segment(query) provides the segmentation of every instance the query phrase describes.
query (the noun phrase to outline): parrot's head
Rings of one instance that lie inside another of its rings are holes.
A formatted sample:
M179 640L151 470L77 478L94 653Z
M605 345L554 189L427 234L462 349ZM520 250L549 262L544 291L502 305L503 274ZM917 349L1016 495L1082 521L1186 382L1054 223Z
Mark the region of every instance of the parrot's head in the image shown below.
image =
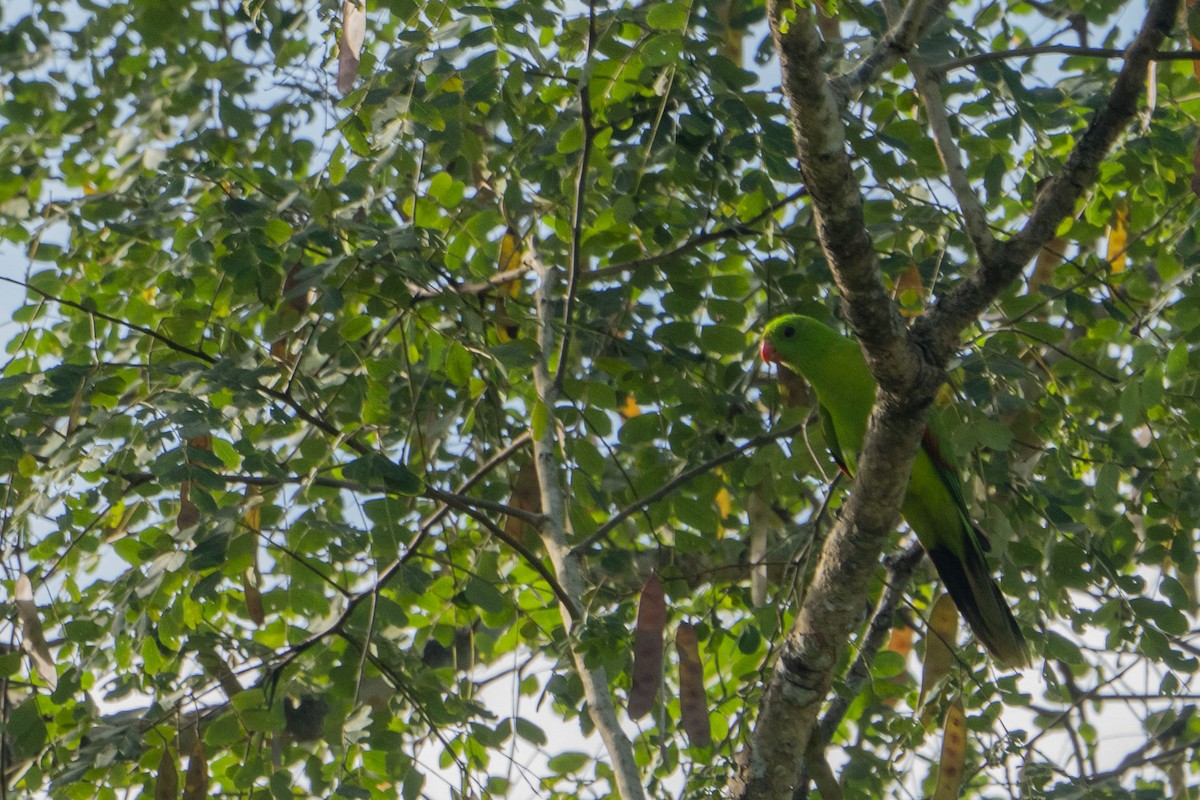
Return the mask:
M761 356L765 362L794 364L803 363L806 348L811 344L824 338L819 334L832 331L822 323L810 317L799 315L787 315L775 319L766 326L763 336L761 350Z

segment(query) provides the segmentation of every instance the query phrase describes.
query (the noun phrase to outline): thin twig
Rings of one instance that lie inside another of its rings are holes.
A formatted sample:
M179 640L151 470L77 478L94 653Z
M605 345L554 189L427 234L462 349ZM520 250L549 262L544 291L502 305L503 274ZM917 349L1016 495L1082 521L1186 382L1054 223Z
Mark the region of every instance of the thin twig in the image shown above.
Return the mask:
M216 358L204 352L180 343L150 328L120 319L78 302L55 296L36 287L25 281L1 275L0 280L23 288L47 300L82 312L106 321L146 335L175 351L192 357L210 364L216 363Z
M602 280L618 277L627 272L632 272L666 263L686 253L717 241L753 233L756 224L770 217L776 212L808 194L807 187L801 187L765 209L751 219L715 230L700 234L667 251L657 254L619 263L587 272L583 278L588 281Z
M966 231L981 259L989 258L995 243L988 221L986 210L978 194L972 189L951 128L949 118L938 80L917 54L911 52L906 60L913 73L915 84L926 112L935 146L958 204Z
M759 436L714 458L685 470L663 484L654 491L621 509L589 536L574 546L572 552L579 553L603 538L621 522L672 493L683 484L736 458L747 451L774 441L794 435L802 428L802 424L797 424L790 427Z
M583 266L582 246L584 213L587 190L587 176L595 132L592 114L590 88L592 57L596 42L595 0L589 3L588 28L584 66L580 73L578 91L582 129L582 141L571 215L571 225L572 231L568 255L568 272L562 315L562 331L554 380L555 392L561 391L566 373L564 368L568 360L569 349L572 338L574 305L580 276Z
M330 625L287 649L276 669L284 668L307 650L332 635L342 635L346 624L356 609L375 595L399 570L404 561L398 560L383 571L370 588L359 593L347 602L346 607ZM572 596L565 591L555 576L538 557L528 550L522 542L511 536L476 509L463 503L448 499L449 503L470 516L517 553L545 580L561 603L570 610L575 604Z
M567 492L563 482L565 472L559 460L560 432L555 410L560 391L556 380L551 377L551 360L558 351L564 360L569 354L555 347L557 274L530 248L528 255L534 265L540 280L534 296L537 321L538 353L532 369L535 394L534 419L538 426L532 437L534 460L545 521L540 530L543 545L558 578L570 596L560 600L560 612L567 635L566 643L582 686L590 717L602 739L611 762L612 780L622 800L643 800L645 794L631 743L621 727L614 703L610 681L604 667L589 664L577 638L576 626L583 620L582 610L586 587L580 556L572 551L567 541ZM566 371L567 363L561 360L556 367L560 376Z
M526 430L516 437L506 446L496 453L485 462L454 491L457 495L462 496L480 480L497 467L506 462L519 450L530 442L531 436L530 431ZM420 531L423 535L449 511L450 505L444 505L421 525Z
M820 723L820 735L819 739L821 750L831 741L849 708L852 701L870 678L870 671L874 658L890 631L895 613L901 604L910 581L925 552L919 542L915 542L898 554L886 557L887 573L884 590L881 594L866 632L861 641L858 654L845 675L845 689L830 704Z
M1086 47L1057 44L1049 44L975 54L933 65L929 69L938 77L958 69L996 61L1031 57L1048 54L1109 59L1126 59L1129 53L1128 49L1112 48ZM1157 51L1149 57L1154 61L1193 61L1200 60L1200 51Z
M511 281L518 280L531 271L531 266L523 265L497 273L482 281L463 283L443 288L435 288L423 287L410 282L408 286L413 302L432 299L449 294L455 294L467 296L479 296L490 292Z
M909 0L901 16L880 39L874 49L855 70L839 77L833 81L833 88L842 97L844 102L858 96L861 92L912 50L921 34L935 16L940 15L949 4L949 0Z
M579 615L577 599L565 590L554 573L516 537L511 536L501 527L472 507L464 505L459 509L481 524L494 536L502 541L511 549L522 557L547 583L560 603L569 610L574 610L574 614Z
M443 503L444 507L435 513L438 519L446 513L446 508L472 508L516 518L536 527L542 525L543 515L503 503L427 486L422 489L422 496ZM228 483L261 487L274 487L286 485L312 485L341 489L358 493L390 493L386 487L367 485L348 480L324 477L313 477L297 475L275 476L258 476L215 473L217 477ZM157 478L152 472L110 472L136 486L154 482Z
M1194 738L1184 743L1165 750L1155 756L1144 756L1123 761L1115 768L1083 779L1083 785L1094 786L1118 778L1133 770L1168 761L1178 756L1200 748L1200 738Z
M150 328L118 318L87 306L81 303L52 295L24 281L0 275L0 280L21 287L48 300L148 336L172 350L191 357L210 365L218 364L218 359L202 350L190 347L174 340ZM278 401L289 408L302 420L335 437L340 437L341 433L337 427L316 413L310 411L299 402L290 393L259 384L250 384L249 388ZM370 448L350 436L345 439L347 446L361 454L369 452Z
M1073 699L1071 705L1060 713L1058 717L1043 725L1040 731L1025 744L1026 760L1028 761L1034 746L1040 738L1048 735L1060 724L1067 720L1076 707L1088 701L1103 688L1115 683L1136 666L1140 662L1134 661L1129 664L1094 687Z
M616 278L626 273L660 265L712 243L755 233L755 226L807 194L807 188L801 187L774 203L752 218L714 230L701 233L664 252L577 273L577 282L588 283ZM467 282L441 288L423 287L410 283L408 287L414 302L433 299L447 295L479 296L495 290L502 284L519 279L533 271L533 262L526 262L519 266L494 275L483 281Z

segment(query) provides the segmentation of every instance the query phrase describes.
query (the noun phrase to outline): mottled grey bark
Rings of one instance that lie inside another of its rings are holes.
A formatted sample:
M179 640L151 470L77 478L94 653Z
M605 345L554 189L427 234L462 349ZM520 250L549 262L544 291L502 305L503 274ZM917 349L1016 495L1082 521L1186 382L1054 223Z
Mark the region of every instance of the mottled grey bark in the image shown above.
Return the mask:
M846 90L864 75L877 75L911 48L926 1L913 0L896 25L905 24L905 35L889 34L886 53L855 78L832 82L821 64L822 43L810 10L784 0L768 0L768 14L780 60L801 169L812 200L818 234L844 302L844 308L880 387L851 496L824 545L817 570L769 678L757 724L731 784L731 795L740 798L790 798L843 649L862 618L863 602L887 538L895 523L931 401L944 379L944 366L959 346L959 336L1053 236L1057 227L1099 175L1099 164L1134 117L1150 61L1177 19L1180 0L1156 0L1150 4L1143 26L1125 53L1125 63L1104 106L1097 112L1058 175L1053 177L1034 203L1024 229L980 254L980 265L908 330L886 291L862 213L862 196L853 172L842 123Z

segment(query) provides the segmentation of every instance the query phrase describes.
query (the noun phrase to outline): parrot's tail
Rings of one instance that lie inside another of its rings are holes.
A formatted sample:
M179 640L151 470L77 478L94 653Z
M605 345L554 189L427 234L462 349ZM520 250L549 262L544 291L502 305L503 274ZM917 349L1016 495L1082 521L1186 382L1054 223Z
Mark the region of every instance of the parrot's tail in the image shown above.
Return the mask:
M993 579L982 552L970 543L966 548L965 560L945 547L936 547L927 551L937 571L959 611L977 637L992 655L1007 666L1018 668L1030 666L1031 660L1028 646L999 588Z

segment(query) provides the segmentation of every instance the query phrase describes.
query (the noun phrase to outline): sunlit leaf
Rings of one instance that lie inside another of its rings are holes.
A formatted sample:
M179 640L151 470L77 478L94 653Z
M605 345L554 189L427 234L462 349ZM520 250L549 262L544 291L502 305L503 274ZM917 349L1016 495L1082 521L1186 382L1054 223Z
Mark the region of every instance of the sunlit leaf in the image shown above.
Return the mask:
M1118 273L1124 271L1127 261L1126 247L1128 238L1129 212L1126 205L1122 200L1113 211L1113 217L1107 234L1106 253L1111 272Z

